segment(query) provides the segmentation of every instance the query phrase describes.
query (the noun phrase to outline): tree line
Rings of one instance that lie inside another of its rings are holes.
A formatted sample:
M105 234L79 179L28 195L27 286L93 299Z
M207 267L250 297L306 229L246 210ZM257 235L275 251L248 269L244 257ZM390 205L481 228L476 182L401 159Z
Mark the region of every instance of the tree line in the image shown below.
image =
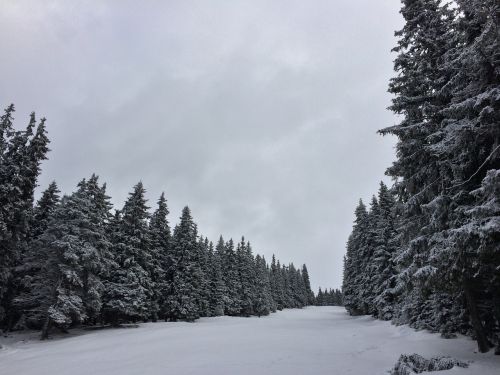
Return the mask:
M380 130L380 134L391 134L397 137L397 159L385 173L395 181L391 189L381 184L377 197L373 198L368 209L361 201L356 209L354 227L347 244L343 284L344 302L350 314L371 314L380 318L442 333L446 338L461 332L477 339L479 351L484 352L496 345L500 353L500 54L500 4L495 0L456 0L450 5L438 0L403 0L401 11L405 21L404 27L395 34L400 39L394 50L397 54L395 65L396 76L390 80L389 90L394 96L390 109L402 120L396 125Z
M316 306L343 306L343 300L342 293L340 289L328 289L330 290L325 289L324 292L320 287L316 296L315 303Z
M251 244L243 238L237 243L220 238L215 245L199 233L189 208L184 208L178 224L171 231L168 219L169 211L164 193L160 196L152 213L147 205L146 192L141 182L134 186L122 209L114 211L104 183L95 175L80 181L73 193L61 197L57 184L53 181L35 204L34 194L41 165L49 150L44 118L37 122L33 112L26 130L15 130L13 123L14 105L10 105L0 120L0 324L5 330L28 328L41 329L45 339L53 326L63 330L76 325L115 325L125 322L168 320L193 321L201 317L224 315L239 316L261 316L286 308L300 308L314 303L307 267L296 268L292 263L284 265L273 256L270 264L260 255L254 256Z

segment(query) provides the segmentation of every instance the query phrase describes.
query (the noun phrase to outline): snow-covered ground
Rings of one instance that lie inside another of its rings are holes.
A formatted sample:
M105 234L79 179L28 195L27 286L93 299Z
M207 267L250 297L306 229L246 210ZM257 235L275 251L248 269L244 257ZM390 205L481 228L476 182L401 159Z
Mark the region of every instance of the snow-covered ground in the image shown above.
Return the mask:
M193 323L143 323L139 328L111 329L73 334L43 342L33 340L18 341L30 335L18 335L0 339L0 375L57 375L61 374L82 375L120 375L245 374L259 375L270 374L307 374L311 375L332 374L374 375L383 374L392 367L401 353L417 353L425 356L450 355L462 360L473 361L469 369L454 369L444 373L463 374L500 375L500 357L489 354L475 354L475 342L466 338L446 340L434 334L413 331L407 327L398 327L366 317L349 317L341 307L310 307L302 310L286 310L267 317L239 318L227 317L205 318Z

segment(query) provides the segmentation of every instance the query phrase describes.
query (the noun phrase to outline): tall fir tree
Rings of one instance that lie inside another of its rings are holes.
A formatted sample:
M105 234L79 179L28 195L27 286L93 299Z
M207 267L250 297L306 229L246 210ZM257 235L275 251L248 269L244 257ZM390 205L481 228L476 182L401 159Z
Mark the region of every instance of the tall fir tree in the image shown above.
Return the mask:
M234 250L234 244L232 238L224 244L224 258L223 262L224 280L226 285L227 295L227 300L225 306L225 314L230 316L239 315L241 311L241 303L240 288L241 290L240 279L238 269L238 262L236 254ZM218 251L220 251L220 240L218 246Z
M152 215L149 223L149 227L151 260L148 269L152 284L152 291L149 310L150 316L154 322L160 317L165 319L165 304L168 294L169 287L168 282L168 277L166 271L170 263L171 233L167 217L169 213L166 199L163 192L159 198L157 208Z
M195 224L192 218L190 209L186 206L182 212L180 222L174 229L172 244L172 261L170 274L172 275L170 294L167 300L167 315L170 320L178 320L193 321L200 317L200 308L199 303L200 297L201 265L197 264L198 256L197 229Z
M104 307L105 319L116 325L122 320L129 320L148 319L153 295L151 278L148 269L152 258L149 250L150 240L147 220L149 216L147 210L144 185L140 181L133 189L124 205L123 210L116 214L111 223L110 238L113 244L112 249L114 265L110 272L110 276L106 284L106 297Z
M249 316L254 314L253 308L255 297L254 293L255 275L254 259L253 257L252 250L249 243L245 243L245 239L243 237L241 241L237 246L236 254L237 266L239 277L239 282L240 310L240 314L244 316Z
M22 275L17 275L13 272L19 264L27 248L31 230L30 226L34 197L34 191L40 171L41 163L47 157L49 142L46 131L44 118L37 124L34 113L31 114L29 123L25 130L15 131L13 124L14 105L10 105L0 118L0 324L4 324L8 329L12 325L14 317L9 315L7 311L13 311L11 304L18 291L19 285Z

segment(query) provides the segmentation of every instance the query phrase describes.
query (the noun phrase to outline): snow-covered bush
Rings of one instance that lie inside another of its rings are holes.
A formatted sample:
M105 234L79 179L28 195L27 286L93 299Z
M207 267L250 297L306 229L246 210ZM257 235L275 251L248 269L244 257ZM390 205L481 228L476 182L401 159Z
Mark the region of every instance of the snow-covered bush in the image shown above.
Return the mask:
M417 354L406 355L402 354L394 367L390 372L391 375L408 375L417 374L425 372L429 372L447 370L451 369L455 366L464 368L468 368L468 363L449 357L438 357L427 359Z

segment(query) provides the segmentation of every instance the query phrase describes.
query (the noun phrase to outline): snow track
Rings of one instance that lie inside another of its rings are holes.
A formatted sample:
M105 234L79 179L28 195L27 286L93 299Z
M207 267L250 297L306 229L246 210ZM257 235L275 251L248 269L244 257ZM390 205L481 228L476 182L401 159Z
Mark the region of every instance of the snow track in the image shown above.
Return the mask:
M500 358L487 354L474 353L476 345L472 340L465 338L446 340L436 335L423 332L416 332L406 327L398 327L366 317L349 317L341 307L310 307L302 310L287 310L265 317L240 318L228 317L204 318L194 323L146 323L137 328L100 330L44 342L32 340L14 342L15 338L1 338L0 342L4 347L0 352L0 374L5 375L161 375L207 374L228 375L250 374L255 375L278 374L341 375L345 374L362 375L386 374L402 353L417 353L428 357L442 355L449 355L465 361L474 361L468 369L453 369L448 373L492 375L500 373Z

